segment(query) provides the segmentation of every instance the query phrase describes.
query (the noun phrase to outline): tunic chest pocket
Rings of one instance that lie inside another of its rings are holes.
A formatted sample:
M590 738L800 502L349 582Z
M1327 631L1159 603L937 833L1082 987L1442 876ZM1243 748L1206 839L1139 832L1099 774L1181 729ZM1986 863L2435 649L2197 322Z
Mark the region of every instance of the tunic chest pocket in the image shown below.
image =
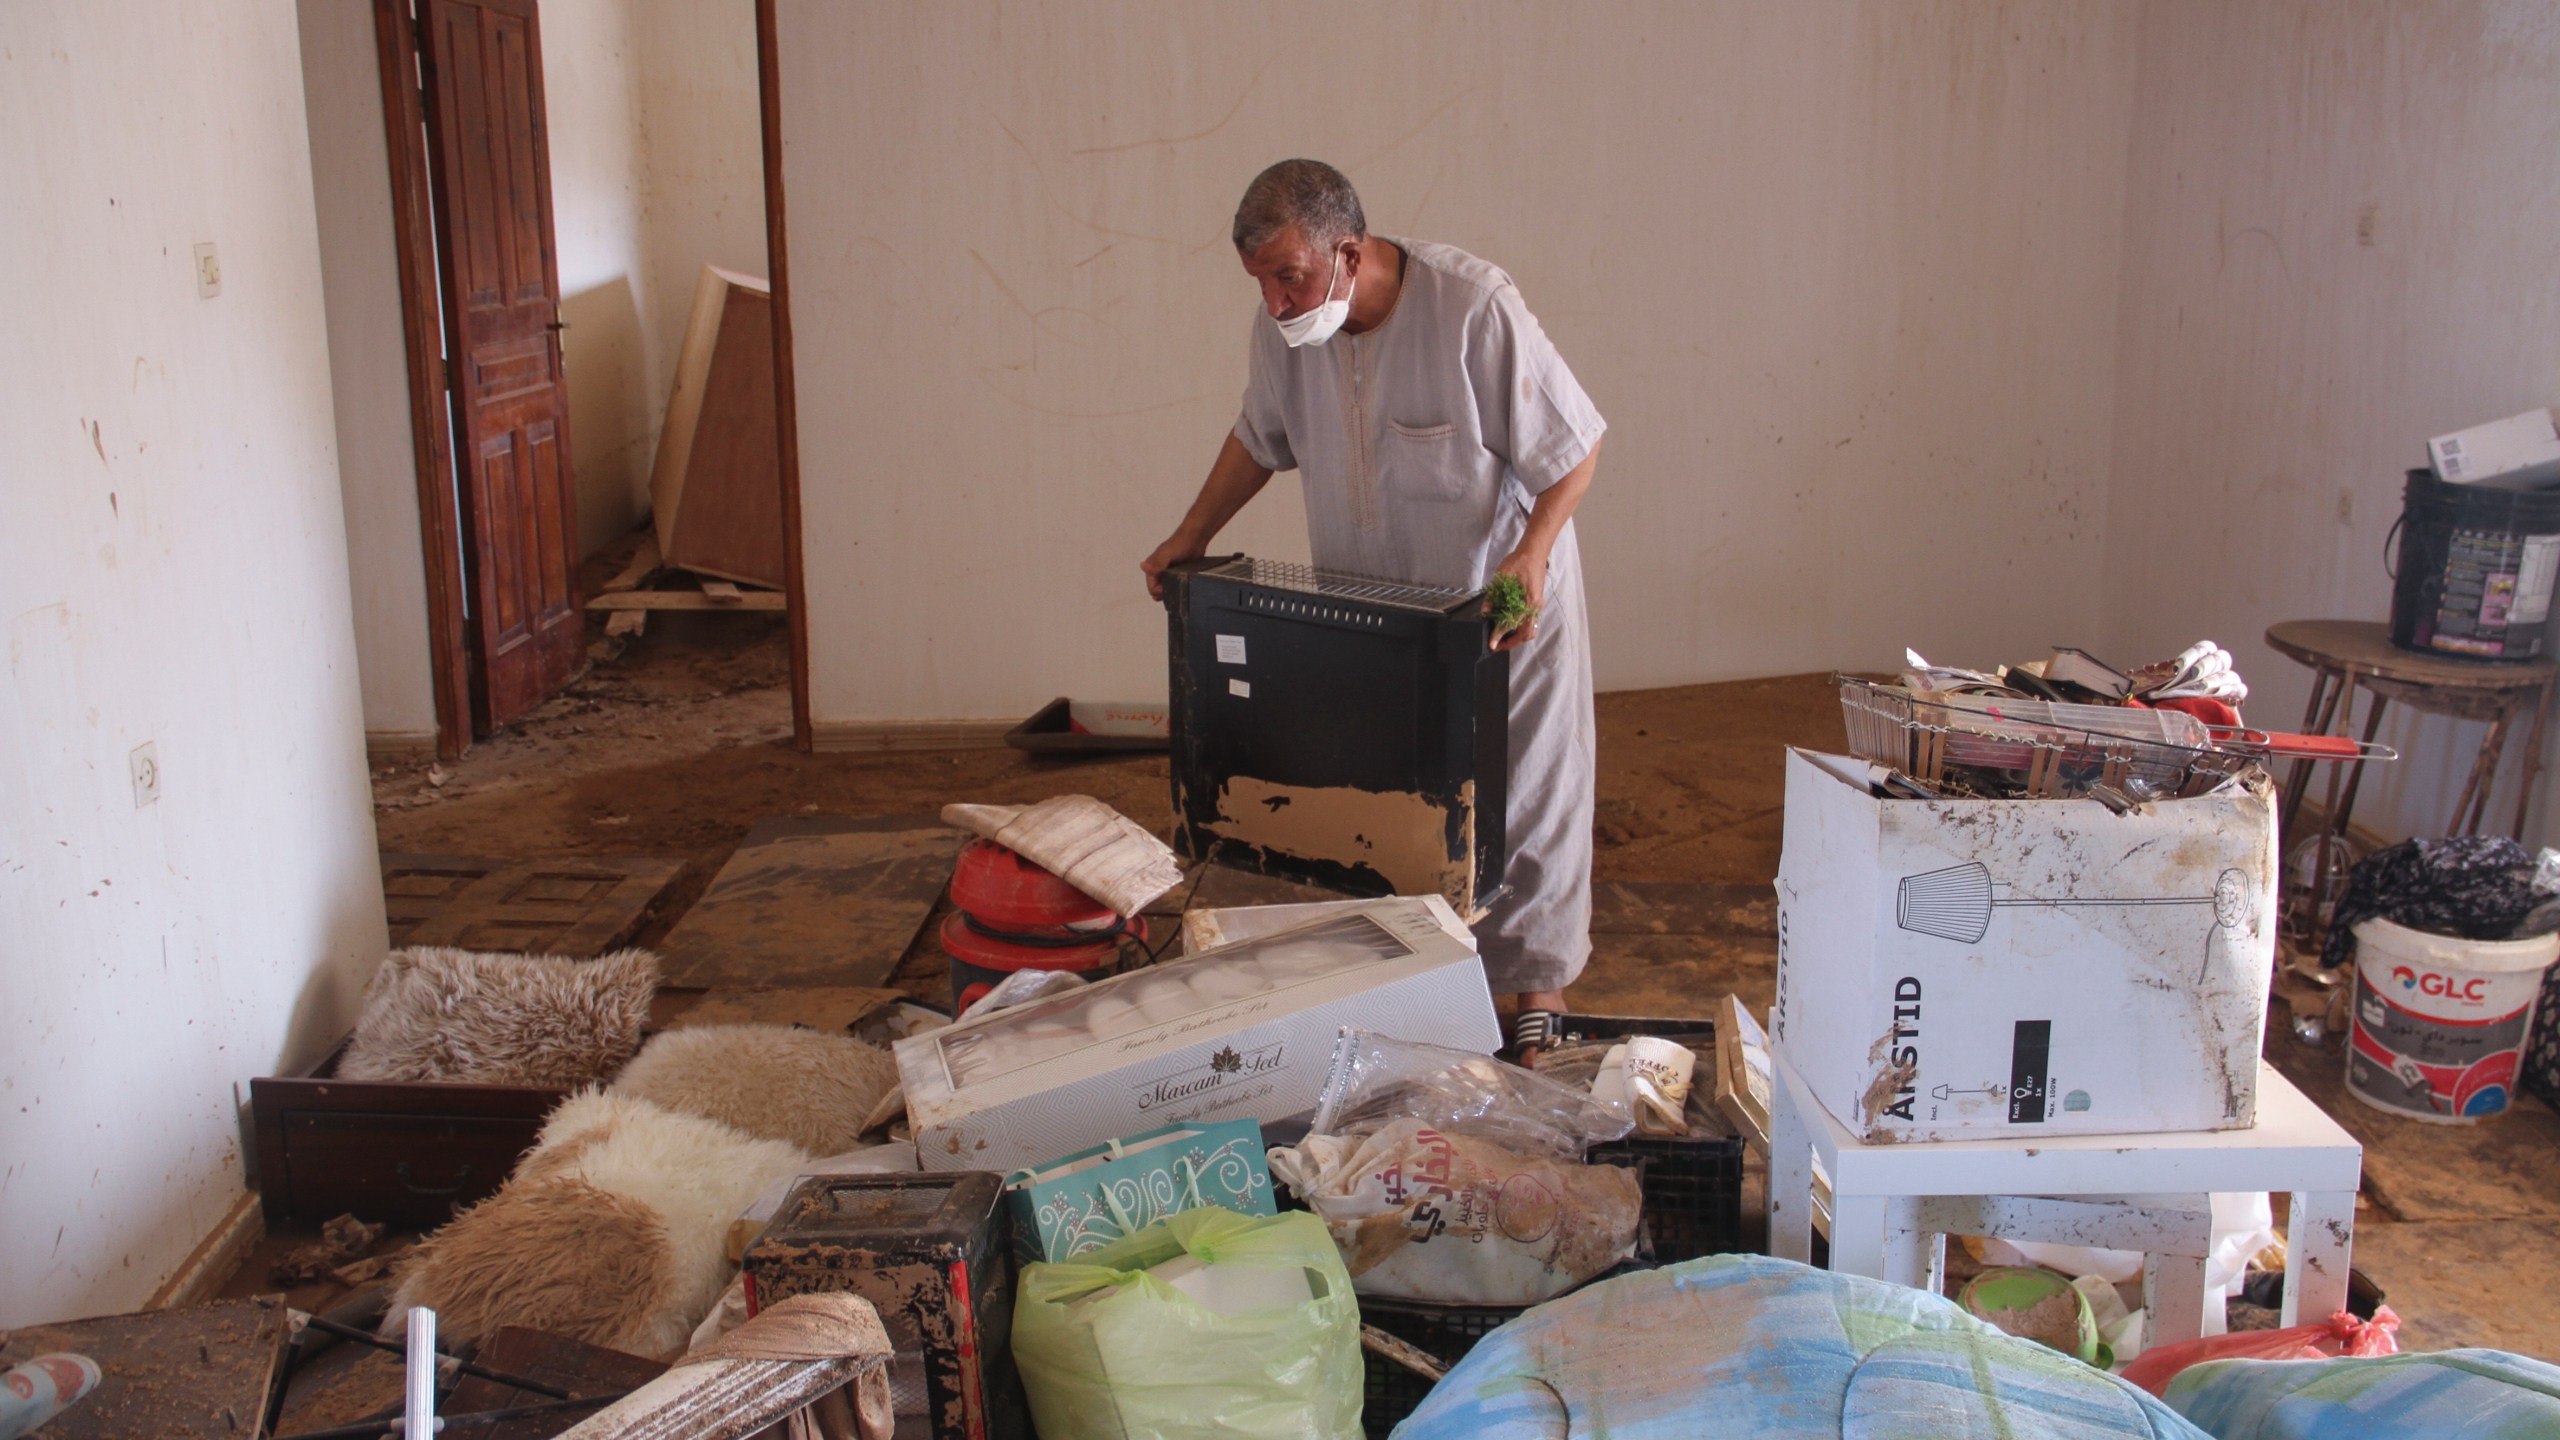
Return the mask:
M1408 497L1438 500L1464 499L1472 488L1478 458L1458 435L1455 423L1409 424L1390 420L1382 468L1386 491Z

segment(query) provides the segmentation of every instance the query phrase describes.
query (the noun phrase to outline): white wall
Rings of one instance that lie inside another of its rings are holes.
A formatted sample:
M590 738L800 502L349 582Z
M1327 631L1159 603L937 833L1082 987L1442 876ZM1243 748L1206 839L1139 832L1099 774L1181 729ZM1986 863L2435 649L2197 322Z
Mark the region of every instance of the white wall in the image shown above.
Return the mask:
M563 298L571 455L577 488L580 547L588 553L620 536L647 510L656 413L663 405L672 363L652 354L647 338L646 213L648 193L638 72L639 38L632 0L552 0L541 7L541 38L558 275Z
M2560 9L2534 0L2419 0L2384 6L2285 0L2234 6L2203 0L2151 0L2144 12L2122 304L2114 481L2106 519L2108 652L2130 658L2165 653L2207 634L2232 647L2257 688L2251 718L2290 725L2301 717L2308 674L2261 643L2268 624L2296 616L2387 617L2391 592L2382 557L2407 466L2425 463L2425 437L2560 399ZM2403 716L2384 731L2410 758L2369 773L2357 819L2392 834L2442 834L2482 726ZM2560 833L2552 771L2546 770L2536 829L2546 842ZM2512 820L2518 767L2512 763L2492 809L2499 829Z
M1225 237L1236 198L1261 165L1298 153L1333 160L1354 178L1377 231L1454 242L1507 267L1612 425L1598 483L1582 513L1600 685L1641 686L1894 661L1905 643L1974 660L2030 652L2095 627L2113 395L2114 329L2136 10L2098 3L1904 3L1229 7L1075 1L873 8L782 0L780 39L814 709L818 721L1016 716L1059 692L1131 698L1163 693L1163 623L1134 566L1177 519L1234 416L1256 298ZM1294 480L1279 478L1220 546L1304 554Z
M346 518L366 729L384 742L431 743L436 731L417 479L382 93L371 5L357 0L299 0L300 43L334 391L334 412Z
M243 1184L239 1113L249 1077L309 1058L350 1016L364 965L386 940L365 771L307 134L293 9L241 0L130 8L54 0L0 7L0 266L19 281L0 292L0 610L7 676L0 683L0 1128L0 1326L134 1307L226 1213ZM127 752L147 740L158 748L162 797L136 808ZM218 244L223 293L198 299L189 247Z

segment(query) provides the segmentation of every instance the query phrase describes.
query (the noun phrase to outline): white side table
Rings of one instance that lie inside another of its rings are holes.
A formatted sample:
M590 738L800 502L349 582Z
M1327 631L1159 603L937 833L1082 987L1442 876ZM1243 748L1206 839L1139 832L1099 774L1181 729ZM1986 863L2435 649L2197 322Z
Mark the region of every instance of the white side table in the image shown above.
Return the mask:
M1777 1056L1770 1118L1769 1237L1773 1256L1810 1261L1813 1171L1817 1158L1831 1185L1831 1270L1934 1287L1938 1267L1931 1249L1942 1231L2008 1233L2061 1223L2070 1233L2033 1236L2147 1252L2155 1344L2195 1337L2210 1297L2203 1296L2205 1197L2214 1192L2283 1191L2291 1194L2282 1324L2321 1320L2345 1306L2361 1145L2272 1067L2260 1061L2256 1126L2238 1130L2137 1135L2068 1136L1872 1145L1859 1142L1824 1109L1782 1056Z

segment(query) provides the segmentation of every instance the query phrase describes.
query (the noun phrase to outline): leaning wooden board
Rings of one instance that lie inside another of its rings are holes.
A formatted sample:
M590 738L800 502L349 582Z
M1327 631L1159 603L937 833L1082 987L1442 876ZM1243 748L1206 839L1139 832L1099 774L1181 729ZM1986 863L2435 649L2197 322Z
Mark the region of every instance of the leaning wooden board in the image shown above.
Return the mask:
M380 858L392 946L435 945L489 951L513 951L592 958L629 941L646 919L651 905L683 866L680 857L603 857L537 860L388 852Z
M42 1426L42 1440L186 1440L190 1437L243 1440L262 1435L291 1329L282 1296L267 1295L212 1304L23 1327L0 1333L0 1371L40 1355L67 1352L90 1356L103 1372L97 1391Z
M753 828L707 890L663 941L664 984L680 987L884 985L942 894L966 834L928 815L863 819L817 816L765 820Z

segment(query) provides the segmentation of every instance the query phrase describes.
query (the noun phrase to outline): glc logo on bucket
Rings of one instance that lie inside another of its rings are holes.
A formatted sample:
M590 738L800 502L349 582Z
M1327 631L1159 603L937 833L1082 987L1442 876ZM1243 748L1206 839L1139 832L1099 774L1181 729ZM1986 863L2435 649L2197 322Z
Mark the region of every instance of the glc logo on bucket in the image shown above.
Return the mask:
M2435 971L2419 972L2404 965L2394 967L2391 978L2405 990L2413 990L2431 997L2475 1005L2486 1001L2489 982L2486 976L2474 976L2458 979Z

